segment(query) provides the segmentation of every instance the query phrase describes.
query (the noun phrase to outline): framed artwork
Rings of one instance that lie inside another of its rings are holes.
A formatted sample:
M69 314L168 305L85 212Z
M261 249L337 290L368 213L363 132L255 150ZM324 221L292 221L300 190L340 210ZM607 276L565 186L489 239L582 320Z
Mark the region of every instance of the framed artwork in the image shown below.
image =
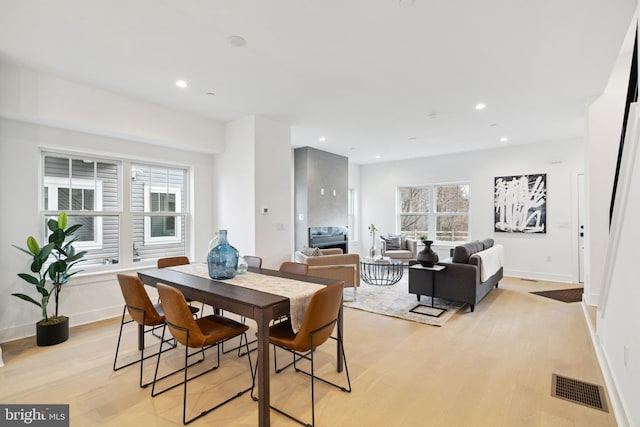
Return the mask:
M547 174L530 174L528 175L520 175L495 177L494 182L494 231L499 232L522 233L546 233L547 185Z

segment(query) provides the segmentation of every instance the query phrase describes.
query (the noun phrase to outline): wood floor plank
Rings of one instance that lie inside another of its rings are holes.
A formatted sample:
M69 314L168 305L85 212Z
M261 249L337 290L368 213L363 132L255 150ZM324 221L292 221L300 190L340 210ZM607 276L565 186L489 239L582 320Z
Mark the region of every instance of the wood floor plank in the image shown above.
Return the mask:
M576 287L572 284L524 281L506 277L471 313L466 306L441 328L352 309L345 309L345 343L353 390L350 395L318 383L316 387L316 420L318 426L546 426L616 426L614 415L552 397L550 392L552 372L592 383L605 385L591 343L581 303L564 303L528 293L534 291ZM53 347L36 347L34 337L2 344L5 368L0 368L0 403L70 403L72 426L127 426L134 425L181 426L182 393L180 388L151 399L149 389L137 388L138 368L133 366L114 373L111 369L120 319L110 319L88 325L72 328L69 341ZM248 371L246 360L231 353L223 356L221 368L190 383L189 399L194 408L205 408L212 400L245 384ZM301 417L310 417L309 379L291 370L275 375L272 368L272 402ZM198 425L257 426L257 405L245 395L192 424ZM319 370L340 380L333 370L334 346L318 350ZM125 333L125 351L135 358L136 331L134 326ZM180 366L182 353L179 348L168 353L166 364ZM272 426L290 426L296 424L273 412ZM152 376L155 361L145 364L145 376Z

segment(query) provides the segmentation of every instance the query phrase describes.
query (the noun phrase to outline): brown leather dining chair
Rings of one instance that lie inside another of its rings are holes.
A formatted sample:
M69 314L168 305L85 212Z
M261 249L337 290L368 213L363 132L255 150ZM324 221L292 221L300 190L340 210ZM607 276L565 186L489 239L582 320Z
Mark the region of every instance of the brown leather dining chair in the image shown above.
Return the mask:
M183 424L187 424L203 416L247 392L252 389L252 386L235 394L222 402L203 411L187 420L187 383L192 380L212 371L220 367L220 343L232 338L246 334L248 327L228 318L214 314L194 319L183 295L178 289L158 283L157 288L165 314L167 328L175 340L185 347L184 367L158 378L158 374L161 358L161 352L158 356L152 390L152 396L156 396L183 384ZM189 367L204 360L206 350L215 346L217 357L215 363L212 367L189 378L188 373ZM156 384L162 380L180 372L184 372L184 376L181 382L156 392ZM254 381L254 375L250 355L248 353L249 368L252 385ZM201 354L201 358L197 361L189 364L188 358L197 354ZM200 350L189 355L189 348L197 348ZM163 330L163 340L165 331Z
M157 261L157 267L158 269L190 264L190 259L186 256L176 256L172 257L159 258ZM200 309L199 309L190 305L194 300L187 299L192 310L196 310L195 312L200 311L201 316L204 312L204 303L201 303Z
M280 272L296 274L303 275L308 275L308 265L303 263L291 262L287 261L281 263L279 270Z
M313 296L309 304L298 332L294 333L289 319L282 321L271 326L269 332L269 342L274 345L274 362L276 366L276 373L280 372L289 366L293 365L296 371L308 375L311 379L312 427L315 423L314 395L315 389L315 379L335 387L344 392L351 392L351 386L342 337L339 328L336 338L331 335L338 321L339 312L342 304L343 288L342 283L336 283L325 287L317 291ZM330 338L337 341L342 353L347 386L345 387L319 377L315 375L314 356L315 350ZM276 347L284 349L293 354L293 362L282 368L277 368ZM302 358L310 362L310 372L304 371L297 366ZM308 424L277 408L271 407L276 411L299 423L304 425Z
M116 371L140 362L140 373L139 384L142 389L152 383L143 383L143 364L145 359L156 356L159 353L155 353L145 356L145 334L151 333L158 338L162 339L161 336L152 333L159 328L164 328L165 322L165 318L164 313L160 304L153 304L144 288L143 284L137 277L128 275L118 274L117 277L122 294L125 300L113 366L113 370ZM138 323L138 345L141 358L117 367L118 356L122 337L123 327L127 324L133 322ZM169 348L162 350L162 344L159 351L165 351L176 346L174 341ZM129 320L124 320L127 313L131 316Z

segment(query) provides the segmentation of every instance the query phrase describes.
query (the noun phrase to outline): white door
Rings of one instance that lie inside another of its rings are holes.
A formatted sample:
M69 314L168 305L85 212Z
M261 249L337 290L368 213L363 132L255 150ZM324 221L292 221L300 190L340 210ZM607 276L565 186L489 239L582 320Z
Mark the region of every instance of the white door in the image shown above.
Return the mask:
M578 277L579 283L584 283L584 272L585 268L584 263L584 233L586 232L585 228L584 213L585 208L584 193L584 175L580 173L577 177L578 193L578 252L579 259L578 266L579 266Z

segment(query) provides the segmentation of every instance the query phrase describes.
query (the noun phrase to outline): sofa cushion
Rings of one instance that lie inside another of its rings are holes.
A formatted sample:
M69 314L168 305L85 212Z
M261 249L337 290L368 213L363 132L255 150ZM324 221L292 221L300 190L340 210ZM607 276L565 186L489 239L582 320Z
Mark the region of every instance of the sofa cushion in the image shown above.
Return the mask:
M483 250L489 249L490 248L494 246L494 239L490 238L486 238L479 241L483 244Z
M304 255L309 256L320 256L323 254L322 253L319 248L310 248L306 247L301 250L301 251Z
M386 243L386 251L395 250L400 250L401 248L401 240L400 236L394 235L388 235L388 237L380 236Z
M472 241L455 247L452 262L457 263L468 263L471 256L476 253L484 250L484 245L479 241Z

